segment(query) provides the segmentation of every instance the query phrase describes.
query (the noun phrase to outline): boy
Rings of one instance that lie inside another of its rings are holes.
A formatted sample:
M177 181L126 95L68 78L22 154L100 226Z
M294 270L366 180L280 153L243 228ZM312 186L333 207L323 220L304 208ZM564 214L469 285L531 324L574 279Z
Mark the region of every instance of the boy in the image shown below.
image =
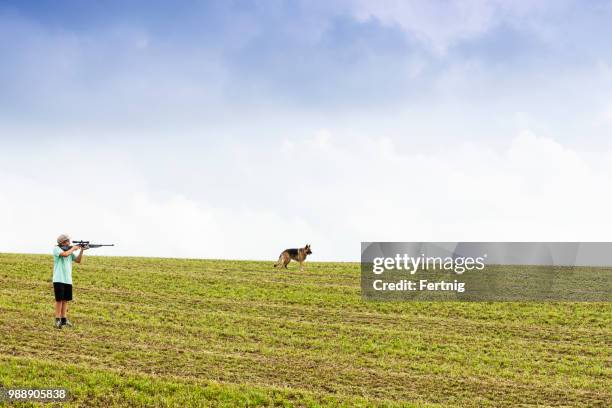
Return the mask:
M57 238L57 246L54 247L53 254L54 258L53 281L55 300L55 328L60 329L64 326L72 327L73 325L67 318L68 301L72 301L72 263L73 259L77 263L81 263L83 253L85 249L77 245L72 247L70 244L70 236L63 234ZM78 256L74 253L80 249Z

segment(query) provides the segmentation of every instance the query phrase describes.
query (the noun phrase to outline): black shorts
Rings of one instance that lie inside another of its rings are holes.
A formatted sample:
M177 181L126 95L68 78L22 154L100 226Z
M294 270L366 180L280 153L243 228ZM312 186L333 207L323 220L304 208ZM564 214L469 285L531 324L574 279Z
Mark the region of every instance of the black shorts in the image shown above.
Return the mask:
M53 282L55 298L56 301L70 301L73 299L72 290L72 285L58 282Z

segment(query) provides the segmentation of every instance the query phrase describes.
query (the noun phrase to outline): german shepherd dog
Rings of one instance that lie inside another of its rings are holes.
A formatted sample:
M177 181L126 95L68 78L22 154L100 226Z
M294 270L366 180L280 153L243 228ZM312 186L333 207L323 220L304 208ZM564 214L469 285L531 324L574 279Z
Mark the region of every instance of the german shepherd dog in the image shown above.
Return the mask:
M308 243L304 248L294 249L287 249L282 252L279 257L278 262L274 266L275 268L279 267L283 267L286 269L291 260L299 262L300 266L300 271L303 271L303 263L306 259L307 255L312 254L311 248Z

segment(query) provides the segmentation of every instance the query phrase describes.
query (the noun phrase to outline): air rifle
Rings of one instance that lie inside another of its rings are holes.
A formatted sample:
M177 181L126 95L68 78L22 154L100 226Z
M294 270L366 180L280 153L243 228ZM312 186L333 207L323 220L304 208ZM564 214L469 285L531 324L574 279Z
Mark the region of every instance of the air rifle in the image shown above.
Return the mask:
M97 248L107 246L114 246L114 244L98 244L90 243L90 241L72 241L73 245L74 246L78 246L84 249ZM70 249L73 247L71 246L65 246L60 248L65 251Z

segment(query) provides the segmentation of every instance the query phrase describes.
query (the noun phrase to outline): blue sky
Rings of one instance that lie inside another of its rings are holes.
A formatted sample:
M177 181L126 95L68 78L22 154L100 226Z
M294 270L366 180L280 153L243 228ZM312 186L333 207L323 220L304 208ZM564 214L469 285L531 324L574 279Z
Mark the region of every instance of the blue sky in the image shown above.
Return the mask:
M0 182L6 193L0 200L5 226L24 236L41 235L41 244L32 248L0 240L0 251L45 251L44 239L64 231L118 240L126 233L151 237L176 233L202 242L198 249L160 245L143 238L142 244L125 243L116 250L123 254L207 257L231 257L239 247L243 258L269 259L282 247L311 243L322 259L356 260L360 240L556 239L559 235L550 207L569 219L570 227L561 231L569 239L596 239L608 195L597 198L595 207L563 196L573 189L597 197L611 174L606 166L612 139L612 50L609 44L612 1L387 1L343 0L334 2L312 1L130 1L126 2L0 1ZM60 210L59 196L97 209L102 215L82 221L55 221L51 214ZM90 175L72 185L52 187L61 166L89 169ZM401 194L380 197L369 191L380 183L384 186L406 185ZM569 179L551 191L533 184L556 176L567 171ZM506 204L486 218L491 194L503 194ZM430 198L418 200L405 190L417 184ZM456 185L480 186L476 198ZM597 181L590 191L574 173ZM515 176L517 163L526 163L523 176ZM584 213L594 217L591 228L584 225ZM30 227L15 221L30 218Z

